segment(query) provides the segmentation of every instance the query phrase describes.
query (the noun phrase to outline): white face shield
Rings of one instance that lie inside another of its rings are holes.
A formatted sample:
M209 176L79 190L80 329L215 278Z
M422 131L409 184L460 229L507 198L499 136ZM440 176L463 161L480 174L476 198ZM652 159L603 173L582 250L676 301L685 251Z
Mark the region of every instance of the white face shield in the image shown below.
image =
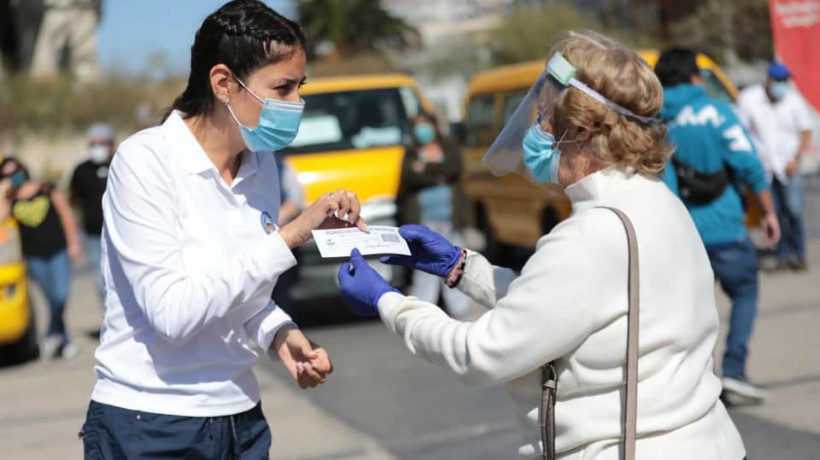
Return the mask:
M560 92L569 87L578 89L598 102L623 115L650 126L657 122L657 118L638 115L626 108L609 100L593 89L575 78L577 70L561 53L556 52L548 62L546 67L529 90L483 158L483 163L493 175L502 176L514 172L529 178L529 173L523 163L522 147L524 136L539 115L541 120L550 120L552 116L553 102Z

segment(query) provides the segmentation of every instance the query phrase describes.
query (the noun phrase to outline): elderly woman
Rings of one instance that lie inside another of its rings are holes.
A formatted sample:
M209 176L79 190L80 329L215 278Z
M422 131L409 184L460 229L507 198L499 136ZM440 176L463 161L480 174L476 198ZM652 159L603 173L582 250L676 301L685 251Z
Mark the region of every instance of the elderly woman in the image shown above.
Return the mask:
M344 299L358 314L379 314L386 325L402 337L411 353L453 371L468 385L504 384L513 399L522 436L519 456L538 459L542 452L539 418L543 364L553 362L558 374L555 451L560 459L610 460L619 459L622 437L621 419L627 334L629 251L622 221L608 207L622 211L634 225L639 250L640 320L636 459L741 460L746 453L741 439L719 398L721 384L713 372L712 354L719 329L713 278L707 254L685 207L657 177L671 152L663 129L653 120L662 105L662 87L649 66L634 52L603 37L589 33L569 35L554 46L547 69L533 91L539 117L523 138L523 164L534 181L558 183L573 202L573 214L542 238L520 274L491 265L480 254L461 250L423 226L406 226L400 230L411 246L411 257L384 259L439 275L489 310L473 322L456 321L431 304L401 295L364 263L356 250L339 274ZM532 107L524 107L531 121Z

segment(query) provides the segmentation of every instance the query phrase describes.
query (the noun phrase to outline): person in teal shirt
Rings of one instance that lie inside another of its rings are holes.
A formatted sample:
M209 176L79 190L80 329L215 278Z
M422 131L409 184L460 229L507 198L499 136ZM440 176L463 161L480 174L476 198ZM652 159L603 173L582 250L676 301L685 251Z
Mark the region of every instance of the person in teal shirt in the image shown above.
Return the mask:
M689 211L705 245L716 279L732 301L732 307L727 342L722 364L723 399L728 404L760 403L765 397L763 390L750 382L745 374L748 348L757 312L758 298L758 264L757 251L745 225L745 209L741 185L748 187L759 202L762 210L761 225L764 245L773 246L779 238L779 228L766 176L747 131L730 106L723 102L708 96L703 86L694 50L673 48L662 52L654 70L664 88L664 100L661 116L668 128L669 138L676 150L662 177L671 190L679 196Z

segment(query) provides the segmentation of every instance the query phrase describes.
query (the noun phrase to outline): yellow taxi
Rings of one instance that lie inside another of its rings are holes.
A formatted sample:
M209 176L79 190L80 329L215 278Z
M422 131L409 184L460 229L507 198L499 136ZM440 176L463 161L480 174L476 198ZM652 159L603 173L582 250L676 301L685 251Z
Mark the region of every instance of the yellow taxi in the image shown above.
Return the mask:
M464 166L463 185L476 217L476 227L484 233L487 239L486 253L497 262L502 255L510 255L510 247L533 248L537 240L571 212L571 203L556 184L535 184L515 174L499 177L493 176L482 163L482 159L501 129L511 116L544 68L546 62L539 60L492 69L474 75L468 85L465 117L462 128ZM737 90L717 64L705 55L699 54L698 63L707 93L714 97L733 104L737 96ZM638 53L653 67L660 53L656 50L643 50ZM755 219L750 212L750 222Z
M370 225L397 225L396 199L399 187L401 167L406 148L412 141L412 119L422 111L429 112L431 107L412 78L405 74L391 73L385 74L311 78L301 91L305 106L298 135L290 146L277 153L284 156L284 161L295 170L300 184L304 189L307 205L323 194L340 188L355 191L362 204L362 215ZM337 293L336 284L326 282L331 275L335 280L335 265L321 260L315 247L309 246L299 250L299 280L292 292L294 299ZM394 268L380 264L373 264L389 280L399 281ZM328 292L320 292L324 286Z
M22 257L19 233L16 222L10 217L0 223L0 366L24 362L37 357L38 353L36 325L27 287L26 266Z

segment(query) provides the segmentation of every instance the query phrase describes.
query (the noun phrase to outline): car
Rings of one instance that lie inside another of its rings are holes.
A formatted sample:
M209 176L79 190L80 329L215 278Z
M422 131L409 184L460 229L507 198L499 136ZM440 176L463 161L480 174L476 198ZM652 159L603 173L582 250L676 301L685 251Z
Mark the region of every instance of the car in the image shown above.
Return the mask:
M6 218L0 225L0 366L4 366L21 363L37 358L39 354L36 322L29 295L26 273L26 266L22 256L19 232L16 222L11 218Z

